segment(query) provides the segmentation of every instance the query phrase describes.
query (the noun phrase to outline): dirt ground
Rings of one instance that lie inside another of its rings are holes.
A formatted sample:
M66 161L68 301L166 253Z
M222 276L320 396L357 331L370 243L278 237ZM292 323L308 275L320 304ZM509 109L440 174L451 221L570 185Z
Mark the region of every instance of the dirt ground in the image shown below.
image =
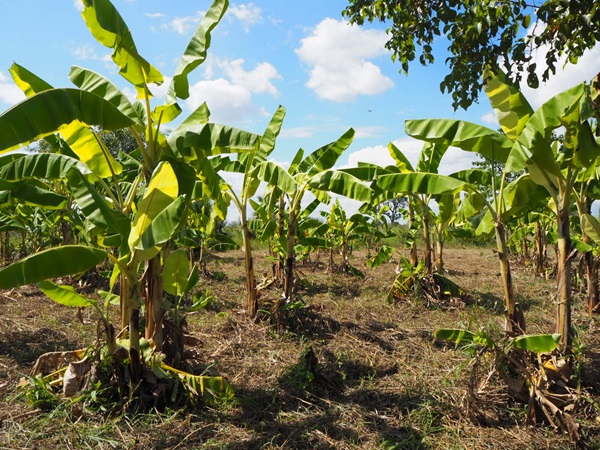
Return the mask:
M324 262L314 261L297 266L304 281L299 293L304 306L289 313L284 323L252 322L244 316L245 286L242 252L219 253L207 264L214 277L203 277L200 285L216 298L206 309L187 317L191 344L187 349L188 363L196 373L221 374L236 388L235 400L209 407L154 411L133 416L108 416L101 411L78 410L64 402L49 411L39 411L28 402L17 384L43 352L81 349L94 341L98 324L91 312L84 312L82 322L74 310L53 303L33 287L0 292L0 449L100 448L107 449L552 449L572 448L567 437L542 421L534 426L525 425L525 406L508 397L499 383L471 398L467 393L472 358L464 351L434 340L433 330L460 326L501 330L503 321L498 261L490 249L452 247L446 251L447 275L468 293L468 302L458 301L428 304L418 298L406 299L391 305L385 299L395 275L395 264L389 263L374 271L364 267L365 252L355 252L351 262L367 274L364 280L337 273L327 275ZM593 406L600 402L600 343L597 320L586 317L580 294L576 296L574 319L579 334L584 392L576 413L587 448L600 448L599 411ZM513 279L531 333L554 332L554 281L534 277L530 266L515 262ZM259 249L256 264L260 273L269 271L270 261ZM281 294L278 288L270 288L265 297L275 299ZM306 361L311 360L311 372L307 371Z

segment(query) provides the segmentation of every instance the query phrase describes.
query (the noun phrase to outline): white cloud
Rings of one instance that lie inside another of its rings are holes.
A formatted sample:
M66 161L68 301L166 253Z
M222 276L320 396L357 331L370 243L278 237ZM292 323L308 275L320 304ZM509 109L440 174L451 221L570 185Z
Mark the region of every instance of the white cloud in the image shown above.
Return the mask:
M247 71L243 69L244 60L242 58L233 60L225 60L221 62L221 66L233 84L243 86L255 93L267 93L276 96L278 93L277 88L273 85L272 80L281 78L274 66L266 62L259 63L253 70Z
M285 129L287 128L282 129L280 136L283 138L309 138L313 137L316 131L314 127L305 126Z
M71 51L72 55L78 59L87 60L95 60L99 59L99 58L94 48L89 44L84 44L84 45L74 48Z
M181 35L186 35L193 29L197 27L201 20L204 15L204 11L198 11L196 15L177 17L168 22L162 25L162 28L171 31L173 31Z
M556 73L545 83L541 81L543 71L546 67L545 57L549 47L543 46L534 52L532 62L536 63L538 68L537 73L541 83L537 89L532 89L528 87L525 81L521 82L521 90L534 109L538 108L552 97L584 81L589 81L598 74L600 57L600 45L596 45L594 48L588 51L581 57L576 65L570 64L565 64L567 60L564 56L556 62ZM531 27L529 31L536 30L536 32L541 32L543 28L538 24L537 28Z
M79 12L83 11L84 7L83 2L82 4L81 0L73 0L73 5Z
M387 40L386 32L374 30L365 30L359 26L350 25L342 20L338 21L330 18L326 18L314 28L309 36L301 40L301 46L295 50L301 61L310 67L309 74L309 80L305 85L314 91L320 98L338 102L345 102L354 100L358 95L379 95L394 86L392 80L384 75L378 66L368 60L387 54L384 44Z
M270 64L265 62L257 64L252 70L243 69L244 60L240 59L232 60L224 60L212 59L208 72L213 79L200 81L190 86L190 97L187 101L187 105L191 110L196 108L205 100L211 112L211 119L215 121L229 123L233 121L246 119L258 115L263 117L270 115L265 109L254 104L254 94L268 94L275 97L279 92L272 81L281 78L276 69Z
M244 4L234 5L229 8L228 13L229 14L240 22L244 31L247 33L250 31L251 26L263 23L262 10L253 3Z
M382 126L374 125L375 126L354 127L355 131L355 139L365 138L369 138L382 136L388 129Z
M395 165L395 162L390 155L386 146L380 145L363 148L348 154L348 162L342 167L356 167L359 162L366 162L376 164L380 166ZM462 170L471 168L472 162L477 160L477 154L464 151L454 147L450 147L442 158L438 173L447 175ZM408 137L393 141L394 145L403 153L414 167L416 166L424 144L424 142Z
M495 126L495 127L499 127L499 124L496 115L493 111L491 111L481 116L480 120L484 123Z
M166 16L165 14L161 13L145 13L145 16L149 18L154 19L165 18Z
M375 164L384 167L388 165L396 165L393 159L390 155L386 146L378 145L374 146L365 147L349 154L347 164L343 166L346 168L351 167L357 167L359 162L365 162Z
M25 96L21 90L15 85L9 77L0 72L0 103L4 103L12 106L25 98Z

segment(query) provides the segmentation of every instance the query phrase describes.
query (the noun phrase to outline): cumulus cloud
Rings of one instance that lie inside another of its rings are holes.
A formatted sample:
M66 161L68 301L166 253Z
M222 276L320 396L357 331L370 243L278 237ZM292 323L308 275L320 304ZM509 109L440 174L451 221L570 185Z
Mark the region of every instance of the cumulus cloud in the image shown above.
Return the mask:
M302 126L304 127L285 128L281 131L280 138L309 138L313 137L316 131L315 127L306 126Z
M176 17L163 24L161 28L171 31L181 35L186 35L190 33L192 29L195 29L200 22L205 12L198 11L196 15Z
M480 119L483 123L491 125L499 128L499 124L496 115L493 111L490 111L482 116Z
M536 89L528 88L525 82L521 82L521 90L534 109L538 108L544 103L554 96L584 81L589 81L598 74L598 62L600 59L600 45L596 45L594 48L586 52L579 60L577 64L566 64L566 59L564 56L557 61L556 66L556 73L546 82L541 82L542 73L546 66L545 57L549 46L542 46L533 53L533 62L537 64L537 71L540 82L540 86ZM530 34L533 30L541 31L544 28L538 23L537 27L533 26L529 29Z
M342 167L356 167L359 162L366 162L376 164L384 167L388 165L395 165L395 162L389 153L387 146L379 145L364 147L348 154L348 162ZM477 161L477 155L473 153L464 151L454 147L450 147L443 157L439 168L438 173L446 175L462 170L470 168L473 161ZM406 137L393 141L394 145L403 153L414 167L416 166L423 147L423 142L410 137Z
M211 120L229 123L255 116L269 116L268 112L254 103L254 96L258 94L268 94L275 97L279 92L272 81L282 78L271 64L265 62L257 64L253 69L249 70L243 68L245 61L241 59L231 60L224 60L212 59L208 72L213 79L199 81L190 87L190 97L187 101L187 105L191 110L196 108L205 100L211 112Z
M257 6L253 3L244 4L234 5L229 8L228 13L228 17L232 17L239 21L244 31L247 33L249 32L251 27L255 25L263 23L262 10Z
M387 130L387 128L377 125L372 126L354 127L355 131L355 139L379 137L383 135Z
M309 67L309 79L306 86L315 92L320 98L337 102L346 102L354 100L358 95L379 95L394 86L392 80L384 75L379 67L369 60L387 54L384 44L387 40L386 32L375 30L365 30L360 27L349 24L345 21L326 18L313 29L310 35L301 40L301 46L296 49L296 53L302 62Z
M25 98L25 96L21 90L13 83L9 76L0 71L0 103L11 105L11 106L19 102Z

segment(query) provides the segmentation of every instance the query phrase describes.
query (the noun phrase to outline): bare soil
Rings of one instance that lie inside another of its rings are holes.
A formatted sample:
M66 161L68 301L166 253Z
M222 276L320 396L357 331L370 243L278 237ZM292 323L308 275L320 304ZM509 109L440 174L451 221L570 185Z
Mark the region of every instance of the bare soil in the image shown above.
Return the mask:
M364 268L364 252L352 254L352 263L367 274L364 280L346 275L325 273L325 264L315 261L297 266L304 280L299 295L304 307L290 312L281 324L248 321L243 312L245 282L242 252L218 253L207 266L214 276L202 278L201 286L217 298L207 308L188 317L189 344L186 364L197 373L222 374L236 389L235 401L210 407L200 406L193 409L151 411L147 414L108 416L101 411L81 410L63 403L55 409L40 411L31 406L17 385L42 353L87 347L97 336L97 321L90 310L81 315L44 297L34 286L0 293L0 449L100 448L140 449L573 449L567 438L542 420L536 426L525 425L525 406L508 397L500 383L492 383L474 398L466 394L472 368L470 356L464 351L434 339L433 330L460 326L501 330L503 322L502 297L497 259L490 249L451 248L446 251L447 275L468 293L466 301L437 302L426 305L422 298L409 298L390 306L385 299L395 275L395 264L389 263L374 271ZM581 295L576 295L574 321L579 331L584 399L575 412L588 448L600 448L599 412L593 405L600 403L600 350L597 319L587 318ZM534 277L532 267L514 261L514 283L527 319L529 333L554 332L554 281ZM264 272L270 271L270 260L258 250L255 265ZM275 286L266 292L266 298L276 299L281 293Z

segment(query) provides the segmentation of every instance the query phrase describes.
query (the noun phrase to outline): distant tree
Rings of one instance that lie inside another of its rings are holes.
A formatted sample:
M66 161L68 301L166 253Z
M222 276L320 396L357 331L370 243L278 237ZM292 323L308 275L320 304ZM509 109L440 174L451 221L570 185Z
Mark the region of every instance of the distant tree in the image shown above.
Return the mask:
M399 223L401 219L405 219L407 211L408 205L408 197L404 196L400 197L397 197L384 202L382 203L390 208L384 213L389 219L391 223Z
M526 72L527 85L535 89L539 84L536 64L531 51L544 47L546 65L542 74L542 81L547 80L555 71L559 58L565 56L569 63L575 64L584 52L594 47L600 39L600 5L597 0L579 0L575 1L553 0L349 0L349 6L341 13L353 23L362 24L366 21L373 22L377 20L389 23L387 48L392 51L392 60L401 62L401 72L408 73L409 65L416 57L416 46L420 47L419 61L423 65L434 63L433 46L436 37L447 39L450 56L446 59L450 72L440 84L442 92L449 91L452 95L454 108L468 108L473 102L477 102L479 93L485 82L483 78L484 69L489 65L492 69L503 67L510 79L518 85ZM531 33L526 32L533 21L534 27Z

